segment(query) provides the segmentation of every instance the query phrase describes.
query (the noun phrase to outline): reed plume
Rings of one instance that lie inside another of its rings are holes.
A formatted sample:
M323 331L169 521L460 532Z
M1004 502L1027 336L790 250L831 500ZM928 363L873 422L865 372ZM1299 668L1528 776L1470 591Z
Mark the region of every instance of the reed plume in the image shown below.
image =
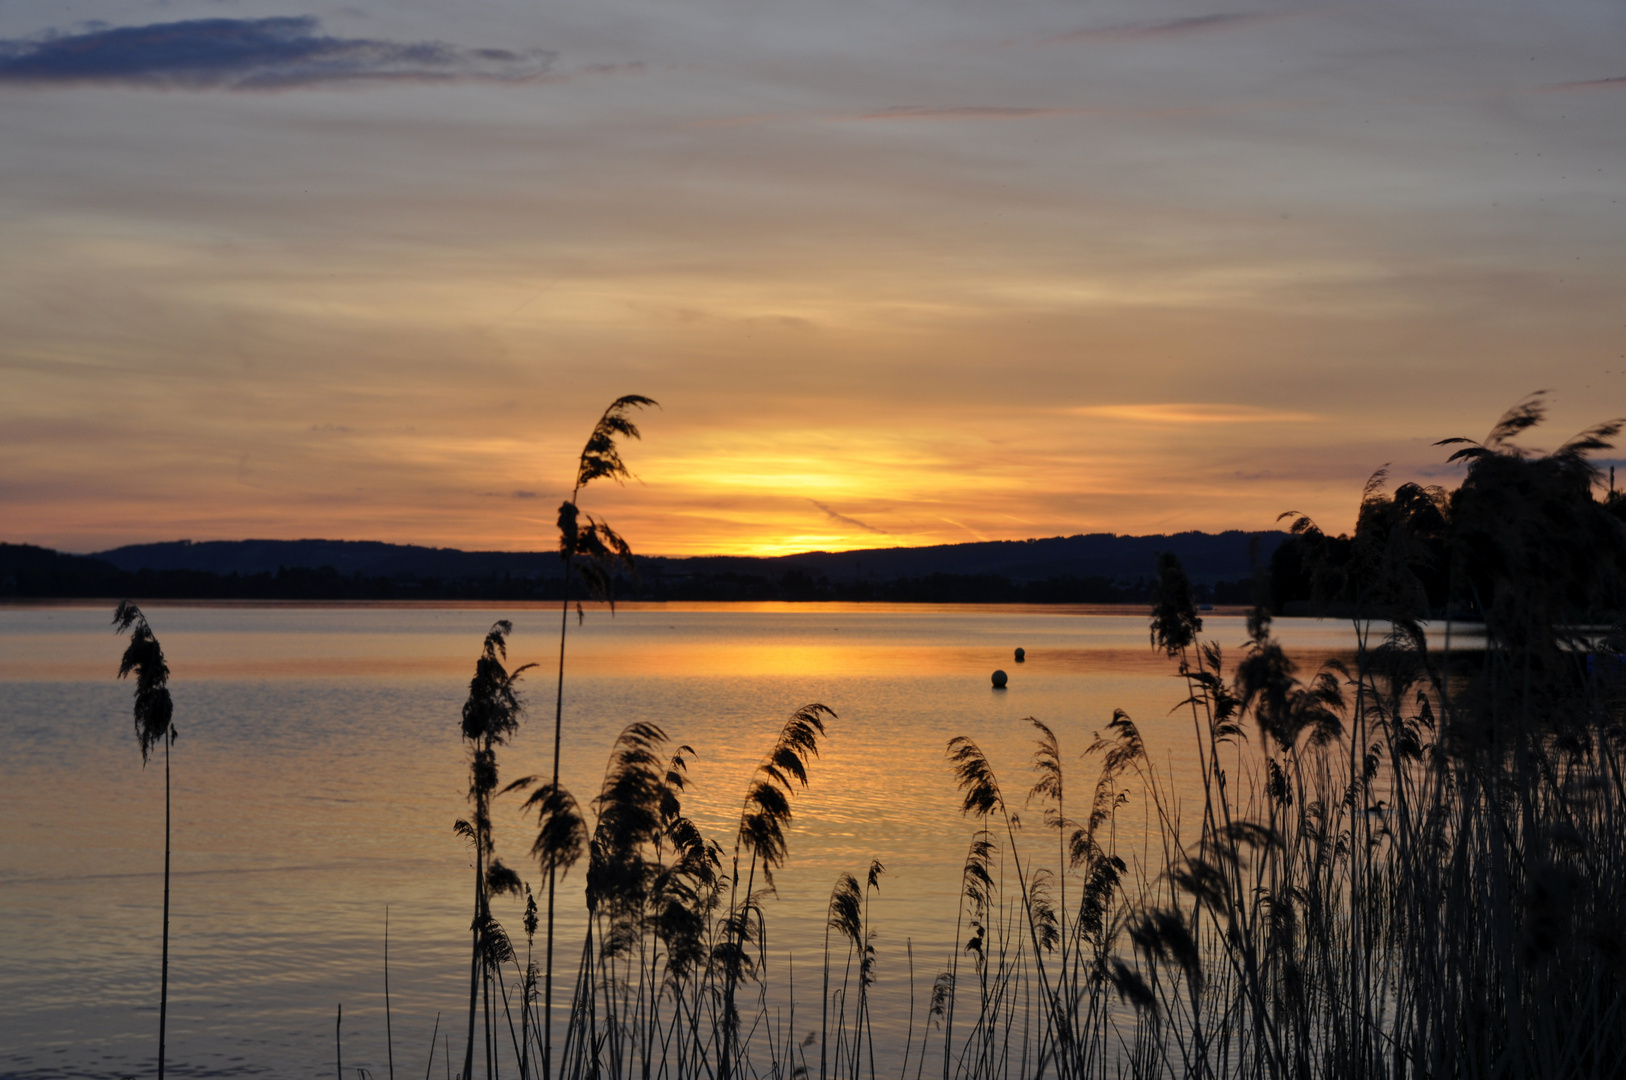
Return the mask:
M117 632L129 634L130 640L121 659L117 678L126 678L133 672L136 677L133 710L134 727L145 767L154 746L164 747L165 785L165 839L160 1004L157 1076L163 1080L166 1067L167 999L171 862L171 749L178 734L173 722L173 703L167 684L170 672L161 646L143 613L132 601L124 600L117 605L112 621Z
M1449 441L1468 473L1454 492L1372 476L1360 493L1353 535L1335 536L1295 514L1291 540L1321 602L1351 617L1356 647L1315 667L1277 640L1262 601L1234 652L1205 637L1191 584L1173 555L1160 556L1149 643L1172 662L1178 713L1190 716L1202 805L1187 816L1132 718L1118 709L1084 751L1082 785L1063 722L1026 718L1019 728L1035 738L1025 808L972 739L950 740L947 760L972 832L961 872L953 954L931 985L915 1078L936 1043L944 1080L1167 1078L1233 1079L1612 1076L1626 1053L1620 1020L1626 999L1626 937L1617 926L1626 884L1626 507L1591 459L1620 432L1619 422L1593 426L1548 454L1518 445L1543 416L1539 397L1510 410L1483 441ZM870 995L881 1001L870 901L882 884L883 867L838 877L826 906L819 1029L798 1042L793 999L788 1020L768 1004L766 893L787 858L790 815L833 712L813 704L793 715L749 779L733 841L732 862L683 815L690 747L671 750L660 727L630 724L615 741L597 796L583 806L556 784L525 778L538 828L533 854L552 877L587 859L588 924L560 1074L597 1080L810 1076L815 1041L820 1080L877 1075ZM531 1026L527 991L518 1038L522 1063L545 1024ZM490 963L517 964L496 927ZM1464 610L1480 618L1467 640L1451 620ZM1446 618L1445 648L1428 622Z
M468 747L470 762L469 800L473 808L473 821L457 821L455 830L469 839L474 853L475 884L468 1027L462 1076L472 1076L476 1026L482 992L485 997L485 1042L488 1074L493 1072L491 978L513 953L506 934L490 913L490 896L523 892L519 876L496 857L490 810L499 780L496 752L517 730L525 708L518 692L518 681L531 664L507 671L507 638L513 631L509 620L497 620L486 633L461 714L460 732Z
M533 849L542 867L564 875L585 854L588 860L586 891L588 926L560 1068L565 1076L593 1076L651 1068L669 1052L684 1069L703 1051L679 1022L686 1018L697 1027L705 1004L698 978L706 974L708 922L718 905L720 853L681 811L691 747L683 746L667 756L665 734L656 724L636 723L624 728L612 747L598 795L591 802L592 828L570 792L530 777L514 781L506 790L536 787L524 805L538 814L538 833Z
M640 395L625 395L610 404L592 430L580 456L571 496L559 508L557 520L560 535L559 549L564 568L554 736L550 787L558 789L566 642L572 574L579 573L593 598L613 603L613 580L617 569L636 572L631 548L608 524L580 511L579 500L583 489L593 481L606 478L619 483L633 476L620 455L617 438L640 438L640 433L628 414L633 410L658 405L654 400ZM551 1080L553 1060L552 1019L557 865L549 865L545 941L542 1063L544 1080Z
M826 734L825 721L837 715L824 704L811 703L793 712L749 781L735 840L728 911L723 937L713 954L721 965L722 997L721 1037L717 1063L719 1080L728 1080L738 1066L738 1015L735 997L739 981L751 973L753 963L747 947L755 933L761 912L753 895L758 867L768 888L773 887L773 871L782 865L788 853L783 827L792 819L791 799L797 789L807 786L809 759L818 755L818 741ZM740 887L740 860L742 851L750 856L743 894Z
M1626 682L1615 656L1626 643L1626 530L1589 455L1609 447L1620 421L1592 426L1548 454L1516 442L1545 416L1539 394L1510 409L1483 440L1444 440L1468 474L1453 493L1408 483L1390 491L1382 469L1363 488L1353 536L1330 537L1304 515L1293 515L1293 542L1309 565L1316 601L1351 613L1356 652L1303 678L1264 620L1253 619L1243 659L1227 682L1217 646L1181 635L1177 586L1153 626L1154 643L1181 657L1203 770L1205 807L1195 844L1182 838L1176 814L1162 816L1167 869L1128 923L1130 954L1111 958L1110 979L1137 1017L1129 1068L1138 1075L1433 1077L1598 1076L1613 1072L1625 1047L1612 1020L1626 999L1617 932L1599 930L1626 899L1621 820ZM1482 620L1465 649L1452 634L1455 611L1474 611ZM1445 615L1444 650L1429 642L1422 620Z

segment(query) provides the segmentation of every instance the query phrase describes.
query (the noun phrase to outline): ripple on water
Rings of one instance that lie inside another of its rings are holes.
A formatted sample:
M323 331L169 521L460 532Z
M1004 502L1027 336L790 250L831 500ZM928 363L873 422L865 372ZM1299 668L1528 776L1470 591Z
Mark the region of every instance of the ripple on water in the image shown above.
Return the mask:
M465 812L466 764L456 725L479 642L494 617L513 617L512 661L543 663L527 677L533 712L501 760L504 779L548 771L557 611L478 608L153 607L148 612L171 661L176 708L170 1070L175 1076L311 1077L332 1070L335 1009L343 1003L345 1065L384 1075L382 924L389 904L391 1006L397 1059L422 1068L437 1013L443 1033L466 999L469 853L449 826ZM687 808L706 833L729 846L745 780L791 710L817 700L838 712L789 830L791 857L767 906L773 957L791 955L803 989L822 950L824 902L838 874L887 865L872 911L879 959L874 1022L882 1037L907 1022L910 944L920 994L953 950L959 873L973 825L961 817L942 753L948 738L968 734L984 747L1018 809L1029 783L1033 715L1054 728L1072 762L1121 706L1139 722L1153 756L1182 779L1190 721L1168 712L1184 695L1168 663L1148 650L1141 616L1043 609L774 607L641 610L593 615L570 635L561 774L578 795L594 793L612 738L628 722L652 722L695 749ZM0 890L0 1070L18 1078L146 1076L155 1048L163 828L162 769L142 766L129 721L129 686L112 679L121 649L102 608L0 608ZM1305 655L1348 645L1341 627L1281 619L1277 631ZM521 865L529 842L515 802L498 803L498 852ZM561 938L579 942L580 873L567 877ZM1001 695L986 680L1019 642L1028 654ZM1228 647L1245 640L1240 618L1211 617L1207 628ZM1072 777L1078 791L1095 779L1081 762ZM497 916L517 929L518 907Z

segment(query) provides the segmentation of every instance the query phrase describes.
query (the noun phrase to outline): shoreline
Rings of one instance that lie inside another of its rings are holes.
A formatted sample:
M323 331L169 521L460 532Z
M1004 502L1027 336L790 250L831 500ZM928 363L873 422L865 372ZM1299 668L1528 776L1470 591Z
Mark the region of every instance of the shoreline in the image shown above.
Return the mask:
M646 601L617 601L613 611L703 612L716 611L763 613L817 612L834 613L903 613L915 611L1052 613L1146 617L1150 604L1086 604L1052 603L812 600L808 601L700 600ZM471 610L559 611L561 600L424 599L367 599L145 598L129 597L143 607L219 609ZM0 609L97 609L117 605L124 597L109 596L100 598L62 597L0 597ZM1245 605L1217 605L1202 614L1218 616L1244 616L1250 609ZM611 604L581 600L580 607L587 612L612 614Z

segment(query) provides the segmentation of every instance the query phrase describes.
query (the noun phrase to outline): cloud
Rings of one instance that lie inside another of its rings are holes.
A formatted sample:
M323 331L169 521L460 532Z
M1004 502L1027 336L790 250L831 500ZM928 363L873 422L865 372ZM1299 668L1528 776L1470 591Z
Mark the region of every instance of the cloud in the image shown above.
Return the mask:
M1137 404L1074 407L1062 410L1072 415L1145 423L1174 425L1309 422L1323 418L1311 413L1272 410L1249 406L1197 403L1147 403Z
M850 526L879 535L890 535L887 531L870 525L859 520L839 513L824 503L817 500L809 499L811 503L825 514L831 521Z
M1603 89L1626 89L1626 75L1586 80L1550 84L1540 87L1542 91L1553 92Z
M1075 109L1052 107L960 106L895 106L873 112L861 114L850 118L861 120L953 120L976 119L1025 119L1060 115L1081 111Z
M1038 44L1045 45L1087 41L1123 41L1185 36L1208 33L1283 17L1276 14L1214 13L1162 21L1133 23L1079 30L1042 39Z
M0 39L0 84L64 84L109 83L153 88L255 90L265 91L373 81L437 82L530 80L546 75L555 54L540 50L471 49L439 42L404 43L323 35L315 17L302 16L249 19L215 18L110 28L97 27L73 34L50 33L33 39Z

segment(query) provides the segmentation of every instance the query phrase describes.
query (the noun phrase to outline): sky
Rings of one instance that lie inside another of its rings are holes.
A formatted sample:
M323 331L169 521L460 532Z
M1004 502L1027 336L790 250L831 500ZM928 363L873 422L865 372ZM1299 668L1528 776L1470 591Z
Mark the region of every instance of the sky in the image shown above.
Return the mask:
M1438 438L1482 435L1530 391L1549 390L1550 420L1527 441L1544 448L1626 408L1626 5L1588 0L1302 4L1088 0L466 0L0 1L0 539L84 552L151 540L327 537L490 549L546 549L582 443L604 406L623 393L655 398L625 456L638 482L592 485L580 500L646 554L782 553L1059 535L1271 528L1282 511L1306 511L1334 532L1349 527L1369 473L1453 485Z

